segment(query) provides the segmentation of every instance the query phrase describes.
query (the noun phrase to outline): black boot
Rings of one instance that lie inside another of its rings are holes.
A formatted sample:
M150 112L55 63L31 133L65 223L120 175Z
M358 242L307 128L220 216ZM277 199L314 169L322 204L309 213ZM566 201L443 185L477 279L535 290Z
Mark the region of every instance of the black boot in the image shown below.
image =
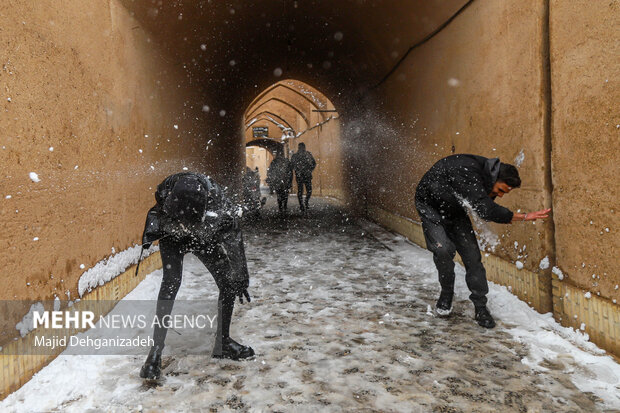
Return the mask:
M155 351L151 350L144 364L141 369L140 373L140 377L149 380L156 380L160 378L161 372L161 354L159 351Z
M238 343L230 337L225 337L227 338L222 338L222 350L220 355L213 354L213 358L224 358L233 360L237 360L250 358L254 356L255 354L252 348Z
M446 317L451 314L452 309L453 292L446 292L442 291L438 300L436 304L436 311L439 316Z
M482 307L475 308L475 319L479 325L485 328L493 328L496 324L492 316L488 310L486 306Z

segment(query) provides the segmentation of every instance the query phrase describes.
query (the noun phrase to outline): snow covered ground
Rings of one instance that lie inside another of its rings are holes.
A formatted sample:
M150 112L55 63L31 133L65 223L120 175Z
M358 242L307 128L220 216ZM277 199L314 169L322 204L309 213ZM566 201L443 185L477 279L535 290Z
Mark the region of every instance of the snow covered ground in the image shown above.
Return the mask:
M231 335L256 350L256 360L240 362L210 359L209 354L202 356L164 356L165 381L158 387L145 386L137 376L144 357L128 356L60 356L18 391L0 403L0 412L69 411L355 411L600 411L620 409L620 365L577 332L559 326L549 314L540 315L508 292L503 286L491 285L488 304L499 325L493 330L484 330L475 323L462 268L458 268L455 310L450 319L436 318L431 310L439 289L430 253L366 221L355 220L325 201L317 200L306 218L295 212L284 220L272 210L263 211L264 220L245 226L245 233L253 302L236 306ZM195 257L187 255L179 298L216 298L215 283ZM156 299L161 277L161 271L152 272L126 299ZM288 205L296 205L293 196Z

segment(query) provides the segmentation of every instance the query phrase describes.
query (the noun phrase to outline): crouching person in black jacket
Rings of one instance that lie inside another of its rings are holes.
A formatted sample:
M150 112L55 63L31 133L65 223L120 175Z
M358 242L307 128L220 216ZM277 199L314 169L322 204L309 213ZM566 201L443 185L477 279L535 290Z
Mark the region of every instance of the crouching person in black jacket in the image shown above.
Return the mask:
M143 238L143 247L148 248L153 241L159 240L160 252L163 265L163 278L159 293L156 312L158 319L171 314L174 301L182 280L182 267L184 254L191 252L204 264L214 278L220 292L218 302L218 329L213 357L237 360L251 357L255 354L251 347L240 345L228 335L236 296L243 303L243 297L250 301L248 290L249 277L244 249L242 234L237 221L237 210L216 183L205 175L190 172L171 175L158 185L155 195L157 203L148 213ZM158 379L161 372L161 356L167 332L167 328L156 325L153 338L154 344L140 373L141 377L147 379Z
M475 307L475 318L479 325L486 328L493 328L496 323L486 307L488 288L485 269L481 261L481 255L473 228L466 209L471 208L484 220L507 224L516 221L531 221L548 217L550 209L526 213L515 213L493 202L497 196L501 197L522 184L517 170L513 165L501 163L498 158L489 159L481 156L461 154L447 157L440 160L427 171L417 186L415 197L415 204L422 221L422 225L427 247L433 254L434 261L438 271L441 293L436 305L436 310L439 315L446 316L451 313L455 277L453 260L457 251L461 257L466 270L466 282L471 293L470 297Z

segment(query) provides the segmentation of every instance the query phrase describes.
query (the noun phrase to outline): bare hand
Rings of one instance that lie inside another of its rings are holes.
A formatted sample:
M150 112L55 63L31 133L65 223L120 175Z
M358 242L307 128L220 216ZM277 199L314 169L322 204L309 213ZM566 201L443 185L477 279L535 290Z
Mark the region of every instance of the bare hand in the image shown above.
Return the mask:
M541 219L548 218L551 208L547 209L526 213L523 220L526 221L534 221L538 219Z

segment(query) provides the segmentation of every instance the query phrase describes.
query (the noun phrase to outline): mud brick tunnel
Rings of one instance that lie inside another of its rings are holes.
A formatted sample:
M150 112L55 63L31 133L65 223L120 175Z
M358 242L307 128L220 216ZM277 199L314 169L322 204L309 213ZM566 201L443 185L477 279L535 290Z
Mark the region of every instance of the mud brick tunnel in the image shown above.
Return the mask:
M504 0L321 1L317 0L93 0L4 0L0 6L0 222L1 300L73 300L83 295L78 282L85 271L140 242L146 212L154 204L153 189L166 176L186 169L208 174L234 192L247 166L263 168L254 162L260 149L268 161L279 147L290 153L303 141L317 160L314 195L335 200L350 211L425 246L412 197L422 174L438 159L456 153L476 153L518 165L523 187L500 202L509 209L525 211L553 208L552 218L535 224L513 225L486 224L478 233L493 240L484 257L489 279L510 288L513 293L541 313L551 312L562 325L583 329L597 345L620 357L619 201L617 180L620 175L620 68L619 1ZM3 316L0 347L21 338L14 325L24 314Z

